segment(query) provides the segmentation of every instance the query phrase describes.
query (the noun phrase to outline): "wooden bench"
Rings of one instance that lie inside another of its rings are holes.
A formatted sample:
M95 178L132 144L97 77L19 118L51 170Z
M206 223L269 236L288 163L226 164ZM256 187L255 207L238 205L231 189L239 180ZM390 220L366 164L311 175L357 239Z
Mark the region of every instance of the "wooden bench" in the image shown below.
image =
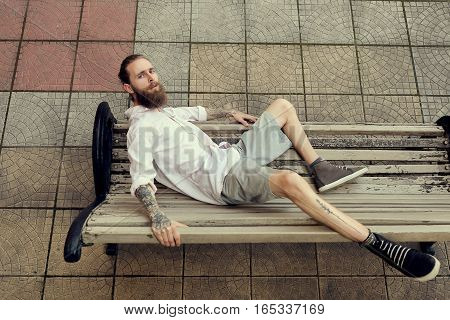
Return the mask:
M328 160L348 165L367 164L370 170L366 175L322 195L325 199L372 229L397 241L421 241L429 253L433 242L450 240L450 223L449 148L450 116L440 118L437 125L416 125L329 124L305 123L304 127L314 147ZM92 150L96 200L81 212L73 222L66 238L64 257L67 262L75 262L80 259L82 247L94 244L107 244L107 254L117 254L117 243L159 243L152 235L148 216L142 204L129 193L131 181L126 145L127 122L116 122L107 103L103 102L98 107L95 119ZM266 203L234 206L215 206L198 201L158 184L158 191L156 197L160 206L169 218L187 224L190 228L179 228L182 243L257 243L280 242L341 242L349 241L328 228L317 223L287 199L277 199ZM247 128L239 124L212 123L208 122L194 122L217 142L224 140L235 143ZM295 171L311 182L303 162L293 148L268 165L277 168L287 168Z

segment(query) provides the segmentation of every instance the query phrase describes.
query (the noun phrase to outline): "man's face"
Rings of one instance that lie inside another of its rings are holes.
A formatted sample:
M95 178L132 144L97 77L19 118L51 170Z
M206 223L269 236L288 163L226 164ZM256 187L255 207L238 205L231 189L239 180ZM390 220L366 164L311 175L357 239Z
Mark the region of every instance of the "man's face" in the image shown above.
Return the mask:
M152 64L146 58L139 58L128 65L127 68L130 80L130 85L132 92L126 90L131 93L136 103L150 109L164 106L167 102L168 98L164 87L160 82L157 74Z

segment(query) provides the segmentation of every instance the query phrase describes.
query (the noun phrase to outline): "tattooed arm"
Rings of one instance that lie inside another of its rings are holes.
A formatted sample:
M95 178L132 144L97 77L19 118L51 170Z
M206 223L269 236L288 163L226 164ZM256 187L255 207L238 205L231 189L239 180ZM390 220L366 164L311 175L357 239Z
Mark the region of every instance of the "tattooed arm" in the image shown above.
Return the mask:
M207 113L207 120L211 120L220 119L226 117L228 117L228 120L233 120L233 118L232 116L237 113L237 111L233 109L230 110L220 109L205 108Z
M172 222L163 212L160 208L156 200L155 194L149 184L138 186L135 192L136 197L142 202L147 210L151 220L151 225L152 231L154 235L160 243L166 246L171 246L180 245L180 236L175 227L181 224L174 222L172 225Z
M228 110L210 109L206 109L207 111L207 120L217 119L219 118L228 117L228 120L234 122L238 122L246 126L250 125L248 121L255 122L256 122L258 118L249 114L244 113L236 110L234 109Z

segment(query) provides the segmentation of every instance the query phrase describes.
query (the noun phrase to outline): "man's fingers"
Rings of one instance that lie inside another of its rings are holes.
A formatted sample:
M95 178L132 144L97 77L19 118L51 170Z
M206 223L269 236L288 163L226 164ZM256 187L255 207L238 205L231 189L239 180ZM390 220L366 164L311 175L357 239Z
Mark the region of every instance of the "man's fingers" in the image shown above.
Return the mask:
M174 236L173 233L173 228L175 227L171 226L167 228L165 233L167 233L168 243L168 247L169 245L171 246L175 246Z
M181 242L180 234L179 233L177 229L175 228L177 227L173 227L173 235L176 245L176 246L180 246Z
M161 234L158 230L152 228L153 234L160 244L164 244L164 240Z

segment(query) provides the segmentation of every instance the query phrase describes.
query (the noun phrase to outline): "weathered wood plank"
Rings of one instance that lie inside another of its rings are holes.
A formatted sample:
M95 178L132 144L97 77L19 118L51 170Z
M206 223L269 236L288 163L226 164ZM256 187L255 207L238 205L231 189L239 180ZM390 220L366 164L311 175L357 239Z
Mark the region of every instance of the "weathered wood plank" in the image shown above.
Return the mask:
M410 164L412 165L405 164L407 165L368 165L369 171L366 175L375 174L420 174L441 173L445 173L450 174L450 164L446 165L445 164L425 165L418 165ZM273 162L267 165L279 169L288 169L297 172L298 174L305 175L308 173L306 167L302 165L272 165ZM111 170L113 174L129 174L130 163L112 163ZM348 165L348 167L352 168L357 166L352 165Z
M275 243L286 242L293 243L324 242L350 242L337 233L324 226L283 226L261 227L249 226L247 227L191 227L177 228L181 236L182 243ZM125 227L88 227L84 229L82 239L86 243L159 243L153 236L150 228L146 227L129 228ZM450 240L449 226L441 225L373 226L368 225L371 230L382 234L395 241L446 241Z
M388 185L425 185L448 185L450 182L450 176L416 176L404 176L382 177L379 176L371 177L362 176L349 182L349 184L365 184ZM131 176L129 175L111 174L111 184L129 184L131 187ZM312 185L313 185L313 179L309 177L304 177L305 181Z
M288 225L317 225L318 223L303 212L274 212L274 210L263 213L247 212L235 212L216 212L212 213L204 212L165 212L170 219L183 223L189 226L265 226ZM347 214L360 222L364 224L379 225L393 225L428 224L435 225L437 224L450 225L450 218L448 212L442 211L430 211L425 214L420 211L401 211L395 212L391 211L381 211L376 213L359 211L348 212ZM95 214L90 218L87 224L88 227L103 226L137 227L150 226L150 221L144 209L137 211L132 211L120 215L115 212L110 213L106 212Z
M337 194L363 194L367 193L380 194L414 194L416 195L433 193L438 194L449 194L449 187L445 185L397 185L399 186L391 185L361 184L347 184L334 189L329 191L328 193ZM110 192L113 193L130 193L130 185L126 184L117 184L115 185L111 185Z
M431 148L448 148L448 144L444 144L444 138L424 138L404 136L402 137L360 137L361 136L349 137L345 136L337 138L333 137L315 137L313 136L308 138L314 148L324 148L328 149L332 148L336 149L359 148L382 149ZM125 133L115 133L113 137L113 148L127 148L127 138ZM222 141L227 141L232 144L239 141L240 136L233 135L232 137L223 135L222 136L210 135L213 141L218 144Z
M303 128L307 134L311 133L317 135L321 134L334 135L338 135L342 134L347 135L359 134L368 135L374 135L378 134L387 135L439 136L444 136L444 130L440 127L426 124L422 125L405 125L396 123L379 125L377 124L348 124L326 123L303 123ZM243 132L250 129L240 124L233 124L213 123L209 121L205 122L192 122L204 131L239 132ZM114 127L114 132L127 131L129 126L128 122L118 122Z
M334 150L328 149L316 149L317 153L328 160L349 160L353 161L362 160L384 160L409 161L413 162L418 161L422 161L447 162L448 157L446 151L415 151L393 150L361 150L351 149L353 150L339 149ZM113 162L128 162L127 150L114 148L113 151ZM302 159L295 150L291 148L281 155L277 160L296 160L301 161Z

